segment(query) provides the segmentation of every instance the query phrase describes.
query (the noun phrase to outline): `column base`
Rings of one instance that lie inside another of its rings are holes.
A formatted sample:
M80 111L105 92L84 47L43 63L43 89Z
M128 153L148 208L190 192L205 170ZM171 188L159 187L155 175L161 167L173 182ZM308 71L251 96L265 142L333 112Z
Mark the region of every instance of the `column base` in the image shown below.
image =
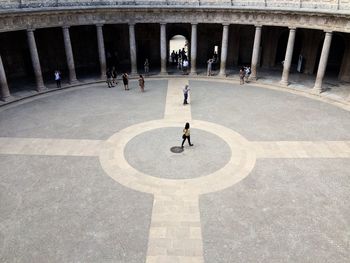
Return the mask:
M218 76L221 77L227 77L227 73L225 72L219 72Z
M249 76L249 81L257 81L258 79L258 77L256 76Z
M128 75L130 79L131 78L138 78L140 74L137 73L137 72L133 72Z
M190 72L189 75L193 76L197 76L198 74L195 70L194 72Z
M278 83L284 86L288 86L290 83L288 81L282 80Z
M40 86L36 88L36 91L39 92L39 93L47 90L47 87L45 86Z
M314 86L312 89L312 93L317 94L321 94L324 90L322 88Z
M6 102L7 102L11 101L13 97L10 95L11 96L1 97L1 101Z
M168 72L160 72L159 75L162 76L168 76L169 75Z
M75 85L79 83L80 82L76 79L74 80L69 81L69 85Z

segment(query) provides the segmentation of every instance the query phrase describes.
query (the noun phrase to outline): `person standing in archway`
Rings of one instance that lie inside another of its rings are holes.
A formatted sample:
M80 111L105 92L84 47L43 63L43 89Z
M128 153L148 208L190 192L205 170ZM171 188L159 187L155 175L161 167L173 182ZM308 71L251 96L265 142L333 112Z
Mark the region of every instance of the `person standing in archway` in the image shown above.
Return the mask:
M147 74L149 73L149 63L148 58L146 58L144 64L144 73Z
M190 124L188 123L186 123L184 128L183 131L182 139L183 139L182 143L181 148L184 148L184 144L186 140L187 139L190 146L194 146L193 145L190 140Z
M128 80L129 82L128 75L127 73L124 73L122 76L124 86L125 90L129 90L128 85Z

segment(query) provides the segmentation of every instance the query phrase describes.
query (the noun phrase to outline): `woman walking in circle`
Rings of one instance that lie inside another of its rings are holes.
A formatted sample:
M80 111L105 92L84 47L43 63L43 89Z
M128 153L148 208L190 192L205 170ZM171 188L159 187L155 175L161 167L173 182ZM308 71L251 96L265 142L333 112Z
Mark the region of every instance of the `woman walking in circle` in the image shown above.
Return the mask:
M128 85L128 74L127 73L123 73L122 77L125 90L129 90Z
M143 91L144 93L144 88L145 82L144 77L141 75L139 75L139 85L142 93Z
M193 144L191 144L190 137L190 125L191 124L187 123L186 122L185 127L183 130L183 134L182 139L183 139L181 147L181 148L185 147L183 146L186 140L187 139L190 146L193 146Z

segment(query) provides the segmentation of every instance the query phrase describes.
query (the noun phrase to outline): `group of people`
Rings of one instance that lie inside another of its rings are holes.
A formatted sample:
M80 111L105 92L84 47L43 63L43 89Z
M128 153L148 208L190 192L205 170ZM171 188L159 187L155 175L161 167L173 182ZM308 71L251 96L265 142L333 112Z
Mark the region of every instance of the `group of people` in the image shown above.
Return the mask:
M183 71L183 74L188 74L189 63L187 54L186 53L185 48L182 48L175 52L175 50L173 50L170 57L171 57L171 63L172 65L176 65L179 70Z
M108 88L111 88L118 84L117 79L117 74L115 69L114 67L110 70L111 69L107 69L106 74L106 79L107 77L106 83L107 81ZM124 87L124 90L130 90L129 87L129 76L126 72L122 74L122 79ZM145 82L143 75L140 74L139 77L139 85L141 92L144 92Z
M251 72L251 68L248 66L243 66L245 67L241 67L239 72L240 84L241 85L248 82Z
M111 88L115 86L116 84L117 86L117 73L115 69L115 67L111 67L113 68L111 69L108 68L106 72L107 82L108 88Z

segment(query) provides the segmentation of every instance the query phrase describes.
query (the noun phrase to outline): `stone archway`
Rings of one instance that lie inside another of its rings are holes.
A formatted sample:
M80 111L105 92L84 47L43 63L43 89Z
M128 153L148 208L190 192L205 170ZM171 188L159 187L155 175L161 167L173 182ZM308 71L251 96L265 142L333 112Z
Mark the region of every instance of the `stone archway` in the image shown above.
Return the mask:
M175 62L172 58L172 52L177 53L185 51L185 55L186 55L188 59L189 55L189 42L187 38L186 40L186 37L182 35L175 35L169 40L169 44L168 61L170 65L174 64Z

